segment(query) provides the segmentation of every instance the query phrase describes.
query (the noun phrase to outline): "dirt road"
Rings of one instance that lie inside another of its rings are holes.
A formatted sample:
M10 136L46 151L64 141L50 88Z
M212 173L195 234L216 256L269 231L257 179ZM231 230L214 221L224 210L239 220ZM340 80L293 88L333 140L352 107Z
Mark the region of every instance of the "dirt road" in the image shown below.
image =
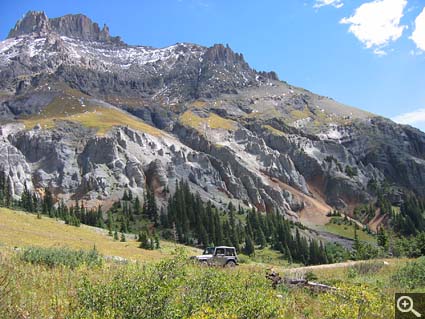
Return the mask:
M328 264L309 266L301 267L286 269L283 270L284 273L295 273L312 271L316 270L329 269L341 268L345 268L358 264L370 262L372 261L347 261L347 262ZM389 261L383 259L381 260L373 260L373 262L381 262L385 265L389 265Z

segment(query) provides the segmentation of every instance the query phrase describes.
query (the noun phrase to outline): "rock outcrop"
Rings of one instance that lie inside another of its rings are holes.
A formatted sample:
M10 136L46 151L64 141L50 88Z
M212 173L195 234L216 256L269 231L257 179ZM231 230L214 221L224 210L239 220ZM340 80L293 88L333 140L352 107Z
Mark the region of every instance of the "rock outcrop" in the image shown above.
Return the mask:
M86 41L94 41L112 43L122 45L124 44L119 37L111 37L109 33L109 28L105 24L101 30L98 24L93 22L86 16L82 14L71 14L56 18L49 19L43 11L29 11L22 19L18 21L14 28L9 33L8 38L12 38L24 35L35 34L40 37L53 32L59 35Z

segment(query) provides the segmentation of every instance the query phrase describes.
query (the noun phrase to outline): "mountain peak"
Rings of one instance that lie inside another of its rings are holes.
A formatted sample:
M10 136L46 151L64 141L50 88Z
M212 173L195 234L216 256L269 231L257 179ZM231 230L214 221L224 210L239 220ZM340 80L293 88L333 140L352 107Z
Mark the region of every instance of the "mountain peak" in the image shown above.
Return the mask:
M43 33L51 31L49 20L47 16L44 11L28 11L22 19L18 20L14 28L10 30L8 37L9 38L17 37L25 34L36 33Z
M9 33L8 37L11 38L33 33L41 34L45 34L50 32L54 32L60 35L87 41L109 42L119 44L124 44L119 37L111 37L109 33L109 27L105 24L101 30L99 25L83 14L69 14L56 18L49 19L44 11L29 11L23 18L18 21L13 29Z
M246 63L244 59L242 54L235 53L228 45L224 46L223 44L216 44L209 48L205 54L205 59L209 60L217 64L231 64Z

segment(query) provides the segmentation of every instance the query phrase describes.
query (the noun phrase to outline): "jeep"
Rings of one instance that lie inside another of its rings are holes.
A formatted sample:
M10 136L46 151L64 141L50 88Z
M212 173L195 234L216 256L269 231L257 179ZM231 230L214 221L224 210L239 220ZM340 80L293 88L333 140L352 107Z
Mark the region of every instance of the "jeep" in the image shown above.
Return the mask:
M202 255L197 256L193 257L203 265L230 267L234 267L238 264L238 260L235 247L221 246L215 247L207 247L204 251Z

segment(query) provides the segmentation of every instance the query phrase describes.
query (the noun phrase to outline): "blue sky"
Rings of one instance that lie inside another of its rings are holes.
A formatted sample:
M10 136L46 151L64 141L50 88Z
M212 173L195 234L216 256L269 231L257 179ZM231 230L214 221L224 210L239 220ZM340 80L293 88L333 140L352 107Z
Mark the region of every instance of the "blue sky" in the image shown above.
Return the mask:
M18 19L29 10L44 10L50 18L70 13L84 13L102 26L104 22L109 26L112 35L120 35L127 43L163 47L179 42L191 42L209 46L215 43L229 44L235 51L243 53L249 64L257 70L275 70L282 80L332 98L344 103L415 126L425 131L425 0L370 0L366 1L334 0L266 0L262 1L234 0L145 0L133 1L127 0L115 1L85 0L21 0L17 1L0 1L0 37L5 38Z

